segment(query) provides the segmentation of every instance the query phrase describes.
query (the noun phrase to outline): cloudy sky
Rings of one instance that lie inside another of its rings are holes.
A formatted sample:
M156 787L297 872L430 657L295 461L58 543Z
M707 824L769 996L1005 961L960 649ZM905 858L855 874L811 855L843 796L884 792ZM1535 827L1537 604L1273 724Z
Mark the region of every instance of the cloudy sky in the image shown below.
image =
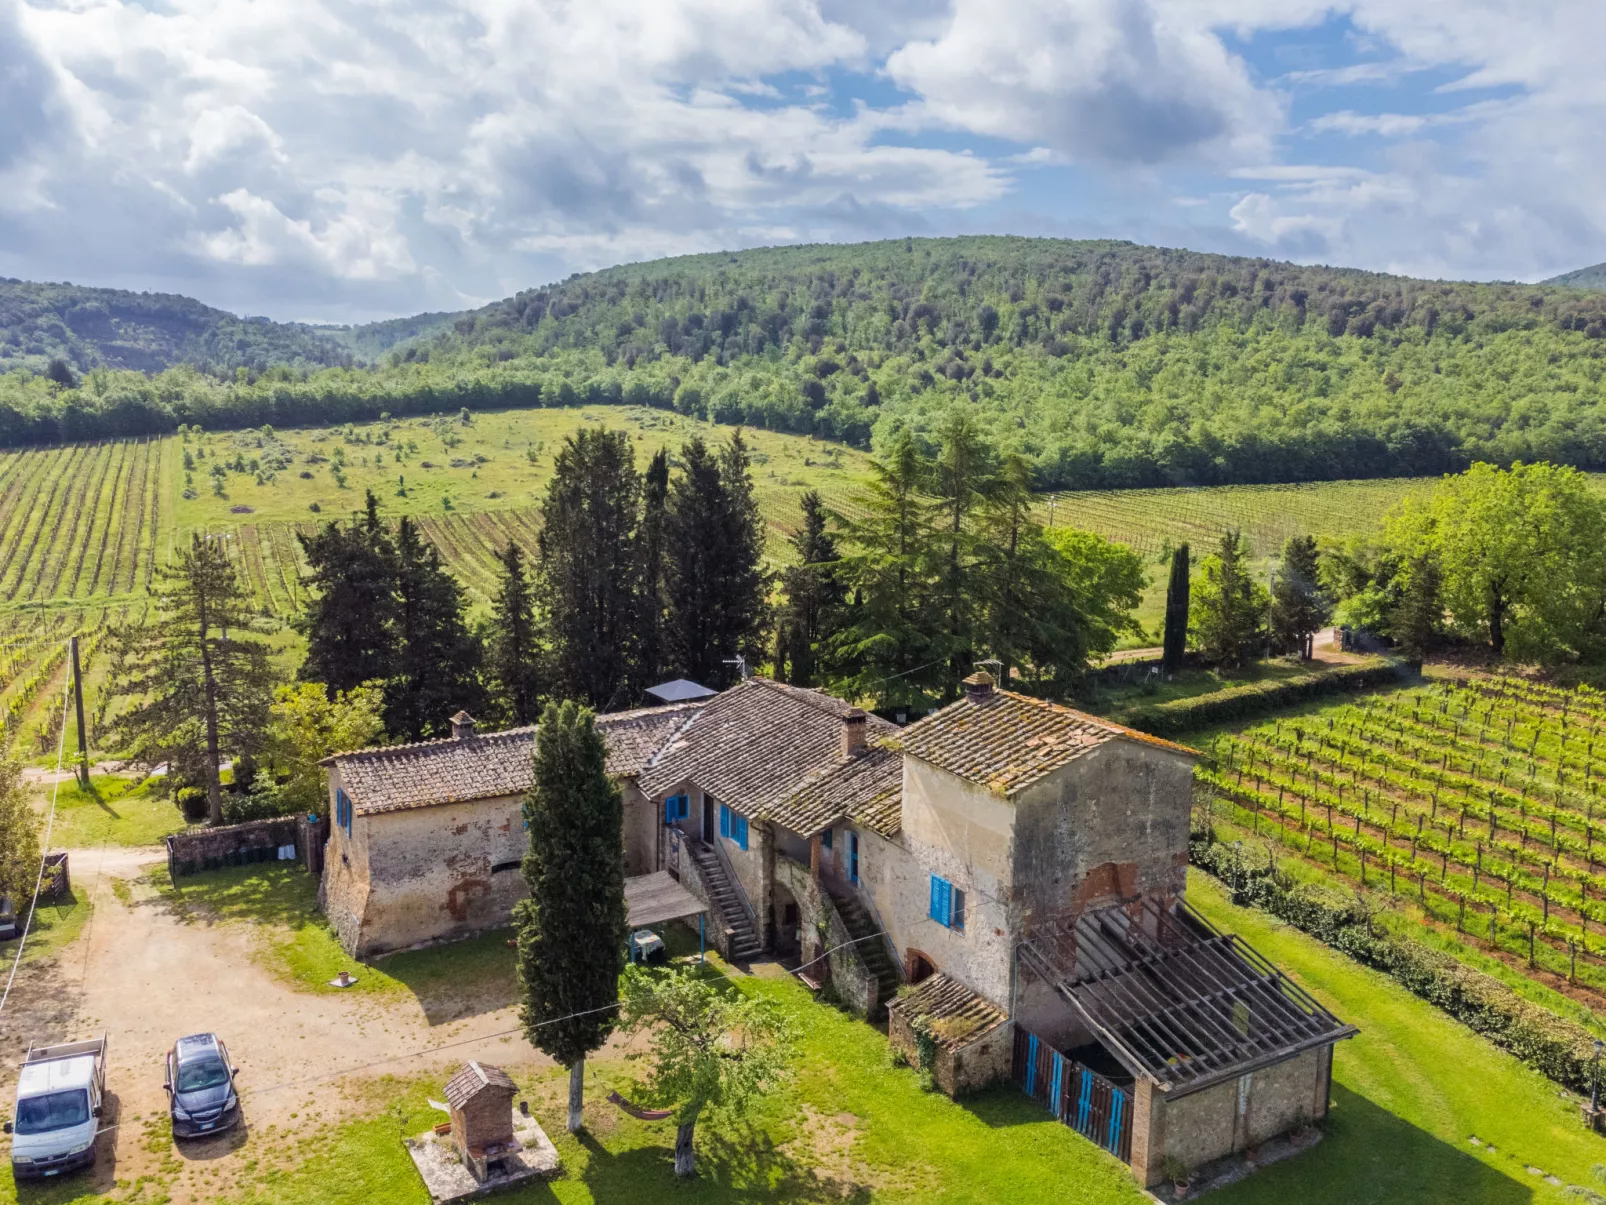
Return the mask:
M1592 0L962 0L0 0L0 275L185 292L241 313L342 321L469 306L581 270L669 254L764 244L975 232L1105 237L1438 276L1533 279L1606 259L1605 4Z

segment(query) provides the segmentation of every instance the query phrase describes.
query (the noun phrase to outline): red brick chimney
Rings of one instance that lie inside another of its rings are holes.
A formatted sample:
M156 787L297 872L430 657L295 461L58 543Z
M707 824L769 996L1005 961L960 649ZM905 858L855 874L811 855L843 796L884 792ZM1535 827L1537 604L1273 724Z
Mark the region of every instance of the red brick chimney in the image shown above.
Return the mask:
M844 757L852 757L863 753L866 747L867 715L862 709L852 708L843 716L842 747Z
M963 680L968 700L973 703L981 703L987 701L993 694L995 682L994 677L985 671L979 670Z
M474 736L475 726L473 718L465 711L461 710L450 718L452 740L462 740Z

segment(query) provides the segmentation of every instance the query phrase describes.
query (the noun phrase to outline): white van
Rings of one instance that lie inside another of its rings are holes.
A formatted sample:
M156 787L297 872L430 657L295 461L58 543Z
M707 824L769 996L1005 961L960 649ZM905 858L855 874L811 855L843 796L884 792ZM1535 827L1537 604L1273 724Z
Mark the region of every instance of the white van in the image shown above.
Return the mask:
M30 1048L20 1073L15 1116L3 1129L12 1135L12 1165L16 1178L53 1177L94 1163L94 1144L99 1131L104 1099L106 1035L84 1042Z

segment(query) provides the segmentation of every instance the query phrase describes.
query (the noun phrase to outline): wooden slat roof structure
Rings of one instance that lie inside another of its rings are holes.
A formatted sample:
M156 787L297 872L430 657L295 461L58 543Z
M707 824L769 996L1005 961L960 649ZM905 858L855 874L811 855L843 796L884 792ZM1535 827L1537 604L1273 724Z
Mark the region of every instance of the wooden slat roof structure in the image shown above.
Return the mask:
M1145 1077L1171 1095L1184 1095L1356 1033L1241 939L1221 932L1181 901L1167 908L1148 900L1134 912L1120 906L1084 913L1072 923L1038 927L1021 947L1024 964L1053 982L1110 1053L1134 1075Z
M699 915L707 910L707 905L678 882L666 871L657 871L646 875L630 877L625 879L625 893L629 927L633 929L642 928Z

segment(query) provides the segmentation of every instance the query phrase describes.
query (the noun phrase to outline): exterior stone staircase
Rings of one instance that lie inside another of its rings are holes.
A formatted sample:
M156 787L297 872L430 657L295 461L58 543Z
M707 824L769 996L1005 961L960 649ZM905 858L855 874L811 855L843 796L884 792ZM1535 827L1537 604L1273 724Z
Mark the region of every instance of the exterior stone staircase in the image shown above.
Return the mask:
M889 951L887 941L875 916L869 911L856 891L846 884L824 879L823 883L832 902L855 944L855 949L864 965L877 982L877 1017L884 1012L886 1002L893 998L902 982L902 976Z
M730 931L730 957L734 960L748 960L762 953L762 945L747 906L736 888L724 863L712 846L706 843L687 838L683 847L695 864L698 874L710 896L717 915L712 919Z

